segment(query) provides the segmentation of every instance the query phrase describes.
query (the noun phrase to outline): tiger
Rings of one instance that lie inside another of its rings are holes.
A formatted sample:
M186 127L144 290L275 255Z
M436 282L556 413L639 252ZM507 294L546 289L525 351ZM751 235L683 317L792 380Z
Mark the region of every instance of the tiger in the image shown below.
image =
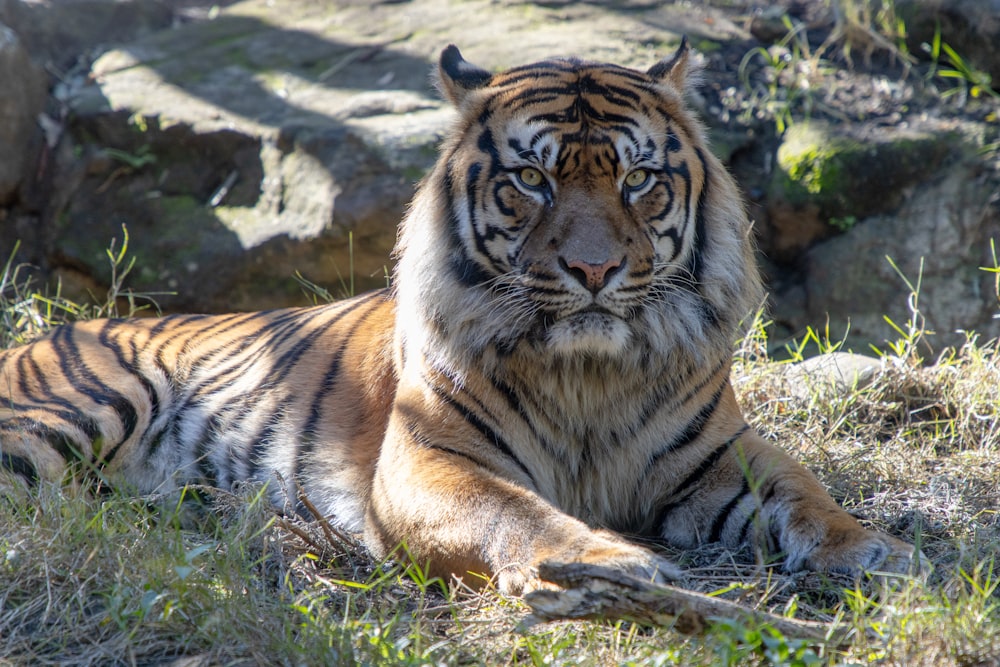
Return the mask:
M438 89L455 110L455 119L400 225L390 287L327 304L258 312L96 320L67 324L0 356L0 447L5 474L28 485L71 483L88 470L139 494L174 492L193 484L228 489L245 482L265 483L270 502L285 512L306 512L289 488L295 484L325 518L359 538L375 559L392 557L401 545L435 577L487 586L514 596L542 587L539 565L581 562L660 582L680 581L685 574L657 543L683 552L707 543L765 548L784 569L838 573L909 572L919 554L904 540L866 528L839 506L810 471L746 424L730 379L735 342L764 295L750 222L736 182L708 148L705 127L688 104L699 70L686 42L646 71L574 58L554 58L495 73L467 62L454 44L442 50L437 67Z

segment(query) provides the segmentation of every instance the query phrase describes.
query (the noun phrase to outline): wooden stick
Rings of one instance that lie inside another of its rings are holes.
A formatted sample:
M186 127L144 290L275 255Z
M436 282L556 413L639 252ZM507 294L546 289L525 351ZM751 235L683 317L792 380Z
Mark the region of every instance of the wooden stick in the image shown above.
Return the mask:
M583 563L544 563L538 567L541 580L559 585L563 590L539 589L525 595L526 602L533 609L525 625L554 620L582 619L625 620L648 626L669 626L683 634L700 635L706 632L714 619L742 620L752 625L768 624L787 637L826 642L841 643L846 641L850 630L833 624L792 619L748 608L732 602L672 586L643 581L614 569Z

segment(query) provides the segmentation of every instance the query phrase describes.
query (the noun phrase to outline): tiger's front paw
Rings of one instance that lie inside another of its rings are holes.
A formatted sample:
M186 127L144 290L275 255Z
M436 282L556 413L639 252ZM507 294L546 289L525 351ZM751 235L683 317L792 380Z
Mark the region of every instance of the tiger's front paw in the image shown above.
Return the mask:
M586 543L566 546L560 549L547 549L537 555L533 564L529 566L511 565L498 571L493 583L500 592L510 595L521 595L537 589L557 588L539 577L538 566L545 562L556 563L585 563L615 570L643 580L664 583L674 582L683 578L683 572L668 559L638 545L628 542L609 533L593 533Z
M865 573L878 573L894 575L910 575L925 579L930 571L930 563L926 556L912 545L889 535L864 529L859 526L855 530L831 531L826 538L799 559L789 558L786 568L792 571L801 569L858 576Z
M619 571L642 580L659 583L679 582L684 576L682 571L668 559L638 545L625 542L614 541L609 545L594 546L575 561L608 568Z

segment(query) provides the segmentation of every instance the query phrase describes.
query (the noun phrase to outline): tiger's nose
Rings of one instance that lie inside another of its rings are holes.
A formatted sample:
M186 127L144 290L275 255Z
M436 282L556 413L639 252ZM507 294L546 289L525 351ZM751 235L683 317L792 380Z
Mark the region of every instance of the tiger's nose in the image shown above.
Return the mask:
M560 257L560 262L564 270L571 275L595 295L605 287L612 276L620 269L624 262L624 258L620 260L610 260L600 264L595 264L580 260L574 260L566 261Z

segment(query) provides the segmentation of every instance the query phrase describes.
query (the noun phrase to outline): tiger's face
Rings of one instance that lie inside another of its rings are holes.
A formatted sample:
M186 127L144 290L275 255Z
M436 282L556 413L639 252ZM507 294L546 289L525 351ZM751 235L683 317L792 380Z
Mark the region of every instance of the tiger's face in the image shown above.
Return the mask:
M707 331L719 327L719 287L706 272L706 253L714 253L739 273L747 258L746 220L741 208L721 210L716 231L705 228L712 203L706 192L707 170L722 170L719 200L737 201L730 178L705 150L700 127L682 103L686 59L642 73L622 67L569 60L545 61L492 75L447 52L442 61L442 89L460 112L458 128L422 191L445 195L431 212L420 196L403 229L400 280L420 274L426 286L418 300L435 304L428 316L445 339L459 333L464 347L479 351L491 345L501 350L527 345L549 355L619 357L627 350L659 348L692 339L701 347ZM723 278L729 297L739 290L731 276Z

